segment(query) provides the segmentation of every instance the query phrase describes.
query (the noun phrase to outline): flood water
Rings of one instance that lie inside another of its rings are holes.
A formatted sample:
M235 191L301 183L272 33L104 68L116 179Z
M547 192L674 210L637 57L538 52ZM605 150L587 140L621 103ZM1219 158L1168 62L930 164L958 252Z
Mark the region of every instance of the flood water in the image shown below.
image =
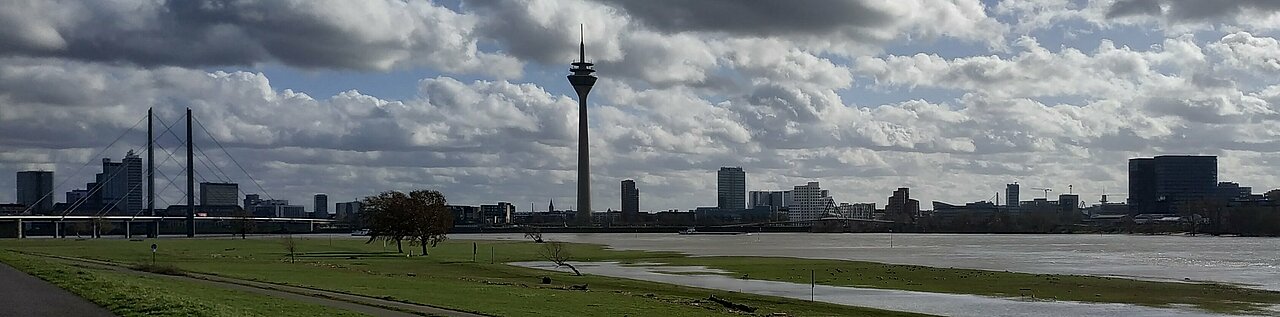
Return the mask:
M1280 238L1180 236L1108 235L990 235L968 234L845 234L769 233L731 236L660 234L612 234L543 234L547 240L604 244L616 249L633 250L676 251L702 256L776 256L873 261L877 262L1037 273L1080 274L1180 281L1185 280L1222 282L1280 291ZM455 239L499 239L522 240L523 234L469 234L449 236Z
M817 285L813 288L806 284L770 281L741 279L711 274L716 272L699 267L643 266L621 265L610 262L589 262L576 264L577 268L587 274L652 281L671 284L807 300L811 299L828 303L939 315L984 317L991 316L1205 316L1218 316L1194 309L1158 308L1121 304L1105 304L1062 301L1041 301L1028 299L1000 298L973 295L936 293ZM568 271L549 262L521 262L509 264L540 269ZM687 274L702 271L709 274ZM681 272L686 274L668 274L671 272Z

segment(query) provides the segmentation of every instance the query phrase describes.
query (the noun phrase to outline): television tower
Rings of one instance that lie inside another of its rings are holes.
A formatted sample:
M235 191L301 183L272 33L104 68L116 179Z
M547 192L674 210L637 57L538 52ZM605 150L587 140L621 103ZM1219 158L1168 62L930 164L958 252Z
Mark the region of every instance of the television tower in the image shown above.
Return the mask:
M587 97L597 78L591 74L595 71L592 64L585 60L585 37L583 29L582 41L580 43L580 58L578 62L571 63L572 67L567 78L577 93L579 101L579 138L578 161L577 216L576 223L590 225L591 221L589 166L589 146L587 108Z

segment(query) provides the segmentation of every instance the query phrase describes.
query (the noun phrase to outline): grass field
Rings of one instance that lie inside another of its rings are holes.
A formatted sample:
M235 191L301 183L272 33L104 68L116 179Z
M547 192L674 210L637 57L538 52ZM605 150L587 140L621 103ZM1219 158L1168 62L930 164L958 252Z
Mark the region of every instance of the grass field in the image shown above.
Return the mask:
M32 275L39 277L89 300L121 316L204 316L215 317L266 316L278 317L291 316L305 317L314 316L366 316L357 313L315 305L293 302L277 298L234 291L192 282L136 275L105 270L72 266L56 260L8 252L0 252L0 260Z
M539 245L527 242L450 240L432 249L429 257L408 257L394 252L395 248L348 239L301 239L298 263L288 263L284 249L276 239L198 239L158 240L160 261L186 270L376 296L469 311L508 316L541 316L552 312L578 316L681 316L733 314L724 308L705 300L710 294L759 307L762 313L785 312L794 316L856 315L861 316L890 316L907 314L869 309L595 276L578 276L503 265L515 261L538 261ZM756 279L808 283L810 269L817 271L819 284L1014 297L1028 295L1043 299L1122 303L1156 306L1189 305L1216 312L1249 313L1280 302L1280 293L1225 285L1145 281L1085 276L1032 274L885 264L868 262L759 257L691 257L671 252L614 251L597 245L576 244L570 246L576 261L617 261L625 263L657 263L705 266L729 271L728 275ZM0 240L0 248L91 258L126 263L142 263L150 260L149 242L136 242L113 240ZM589 292L563 290L574 284L589 284ZM553 285L538 285L541 276L553 277ZM476 262L472 262L473 242L478 244Z
M80 257L131 264L150 262L150 243L159 244L158 262L195 272L338 291L503 316L738 316L742 315L706 299L711 295L756 307L760 316L782 311L792 316L919 316L914 314L686 287L640 281L594 276L581 276L509 266L503 262L535 260L538 246L531 243L479 242L480 257L472 263L472 241L449 241L436 248L426 257L408 257L394 253L394 245L384 250L381 244L366 244L356 240L299 239L298 263L291 263L277 239L177 239L136 242L117 240L0 240L2 249ZM626 252L609 251L594 245L573 245L573 250L583 259L638 259L676 256L668 253ZM589 291L568 290L570 285L588 284ZM543 275L554 279L551 285L538 284ZM4 260L15 258L13 253L6 253ZM495 257L491 262L488 256L491 248Z

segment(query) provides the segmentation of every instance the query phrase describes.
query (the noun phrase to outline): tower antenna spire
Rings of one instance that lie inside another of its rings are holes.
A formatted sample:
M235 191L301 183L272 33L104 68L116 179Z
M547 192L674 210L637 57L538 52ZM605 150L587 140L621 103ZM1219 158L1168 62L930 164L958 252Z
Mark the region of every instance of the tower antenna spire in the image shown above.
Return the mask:
M586 62L585 59L585 29L584 24L580 24L580 62Z

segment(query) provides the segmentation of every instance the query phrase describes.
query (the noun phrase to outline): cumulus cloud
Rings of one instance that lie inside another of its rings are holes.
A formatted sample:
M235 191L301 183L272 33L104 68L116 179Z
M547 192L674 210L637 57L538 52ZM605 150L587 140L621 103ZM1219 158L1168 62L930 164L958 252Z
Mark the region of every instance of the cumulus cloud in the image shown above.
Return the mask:
M577 55L578 24L585 24L588 55L603 76L593 93L590 113L595 197L601 209L618 205L612 189L620 179L635 178L644 194L642 209L684 209L711 203L715 168L726 165L744 166L752 189L785 188L818 179L842 201L882 201L894 187L910 186L918 197L957 202L983 199L1011 180L1053 187L1072 181L1083 195L1124 187L1124 159L1134 156L1170 153L1223 154L1223 178L1265 188L1276 175L1240 175L1275 169L1265 160L1280 149L1280 87L1274 34L1275 11L1265 2L1235 1L1193 17L1184 13L1191 1L1008 1L988 6L973 0L841 1L817 6L786 3L719 1L684 2L532 0L446 4L423 1L307 2L299 1L61 1L17 1L0 8L0 145L0 174L28 168L49 168L76 184L89 176L72 173L152 106L167 123L175 123L186 106L277 197L305 201L312 192L328 192L336 202L387 189L438 188L456 203L475 204L503 200L542 208L550 198L566 208L574 196L577 106L564 84L563 67ZM269 72L240 71L247 65L367 71L428 70L415 87L396 98L355 90L319 94L305 83L286 87ZM1104 39L1047 45L1042 30L1078 20L1093 25ZM1137 46L1115 26L1159 27L1164 38ZM125 149L141 147L137 131L105 155L118 158ZM210 164L230 168L232 164L205 141ZM166 136L161 144L176 151L176 137ZM172 159L163 172L178 174ZM209 170L201 178L227 178Z

